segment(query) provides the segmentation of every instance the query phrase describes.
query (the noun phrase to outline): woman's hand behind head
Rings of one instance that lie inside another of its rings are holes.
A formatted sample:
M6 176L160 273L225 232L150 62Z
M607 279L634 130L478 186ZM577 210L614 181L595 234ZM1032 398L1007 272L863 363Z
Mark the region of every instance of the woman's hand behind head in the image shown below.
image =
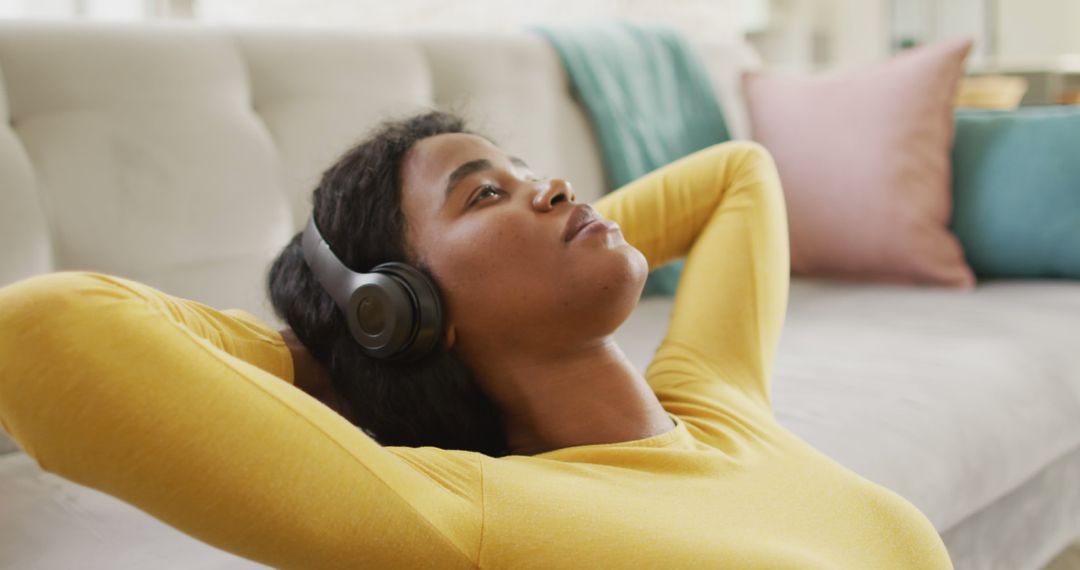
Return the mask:
M325 367L318 362L298 339L290 327L278 331L284 340L291 353L294 370L294 385L332 409L353 423L355 423L347 404L334 388L329 374Z

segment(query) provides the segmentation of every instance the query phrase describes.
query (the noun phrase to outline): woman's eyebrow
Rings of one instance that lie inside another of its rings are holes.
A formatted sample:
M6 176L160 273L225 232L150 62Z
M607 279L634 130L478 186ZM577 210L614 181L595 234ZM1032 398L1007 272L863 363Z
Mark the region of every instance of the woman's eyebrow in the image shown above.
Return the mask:
M460 180L476 172L494 168L493 164L487 159L475 159L464 163L457 167L450 175L444 192L444 205L448 200L453 190ZM527 169L531 171L531 169L523 159L515 156L510 156L510 162L516 166Z

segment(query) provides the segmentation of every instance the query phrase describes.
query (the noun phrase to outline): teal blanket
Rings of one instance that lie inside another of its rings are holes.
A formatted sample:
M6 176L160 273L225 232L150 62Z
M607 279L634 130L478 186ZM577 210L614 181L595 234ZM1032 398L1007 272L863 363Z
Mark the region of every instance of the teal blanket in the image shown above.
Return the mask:
M574 94L586 109L601 146L608 193L660 167L703 148L730 139L729 132L703 63L686 38L675 29L660 25L645 25L615 20L610 22L564 26L535 26L530 29L545 37L557 51L568 74ZM642 296L674 294L683 262L681 258L650 273Z

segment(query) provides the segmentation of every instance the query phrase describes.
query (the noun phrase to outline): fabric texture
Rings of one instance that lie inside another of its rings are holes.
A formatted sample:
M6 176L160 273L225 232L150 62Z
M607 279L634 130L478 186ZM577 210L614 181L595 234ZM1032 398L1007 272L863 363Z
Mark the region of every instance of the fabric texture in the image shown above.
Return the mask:
M618 223L626 240L644 253L651 269L685 253L686 260L667 334L644 375L674 424L671 430L641 440L573 446L538 454L495 458L468 451L384 446L295 386L290 353L279 334L244 311L220 311L117 276L88 272L61 272L32 277L0 289L0 421L44 470L118 497L186 533L229 552L279 568L477 568L666 567L952 569L942 538L922 512L896 493L839 465L776 423L771 406L771 374L788 302L789 262L784 200L775 166L760 144L732 141L703 149L646 175L595 202L597 211Z
M1080 278L1080 160L1080 107L1030 107L1008 111L958 111L956 140L952 151L954 215L950 227L956 234L976 275L988 278Z
M793 273L865 281L931 285L970 289L975 286L975 276L966 262L959 242L947 227L951 215L950 152L954 134L953 100L971 40L958 39L912 49L887 61L854 70L809 76L752 71L743 75L754 139L773 152L783 182L789 217Z
M559 54L574 93L589 115L601 148L608 190L614 190L674 160L730 138L728 127L700 56L678 30L665 25L648 25L616 20L612 22L557 27L539 26L531 29L545 37ZM684 261L679 259L651 272L642 295L671 295L675 292Z

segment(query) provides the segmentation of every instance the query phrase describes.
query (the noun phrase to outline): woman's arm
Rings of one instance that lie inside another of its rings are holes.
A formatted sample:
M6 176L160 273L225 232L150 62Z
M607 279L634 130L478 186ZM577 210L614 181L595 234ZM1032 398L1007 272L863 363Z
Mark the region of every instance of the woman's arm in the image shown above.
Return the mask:
M451 453L435 448L385 448L327 407L289 385L294 372L281 337L264 323L163 292L132 280L90 272L60 272L37 276L0 288L0 423L42 469L113 496L206 543L275 568L475 568L482 525L482 486L478 454Z
M682 400L688 413L696 408L687 398L702 398L711 403L731 398L721 391L724 386L734 386L748 397L771 410L770 381L772 362L785 316L790 274L786 209L779 178L770 154L756 142L734 141L710 146L658 169L602 197L593 205L602 215L620 224L625 239L647 257L651 270L683 255L687 257L678 285L668 332L645 375L659 396ZM693 391L667 394L662 384L677 385Z

